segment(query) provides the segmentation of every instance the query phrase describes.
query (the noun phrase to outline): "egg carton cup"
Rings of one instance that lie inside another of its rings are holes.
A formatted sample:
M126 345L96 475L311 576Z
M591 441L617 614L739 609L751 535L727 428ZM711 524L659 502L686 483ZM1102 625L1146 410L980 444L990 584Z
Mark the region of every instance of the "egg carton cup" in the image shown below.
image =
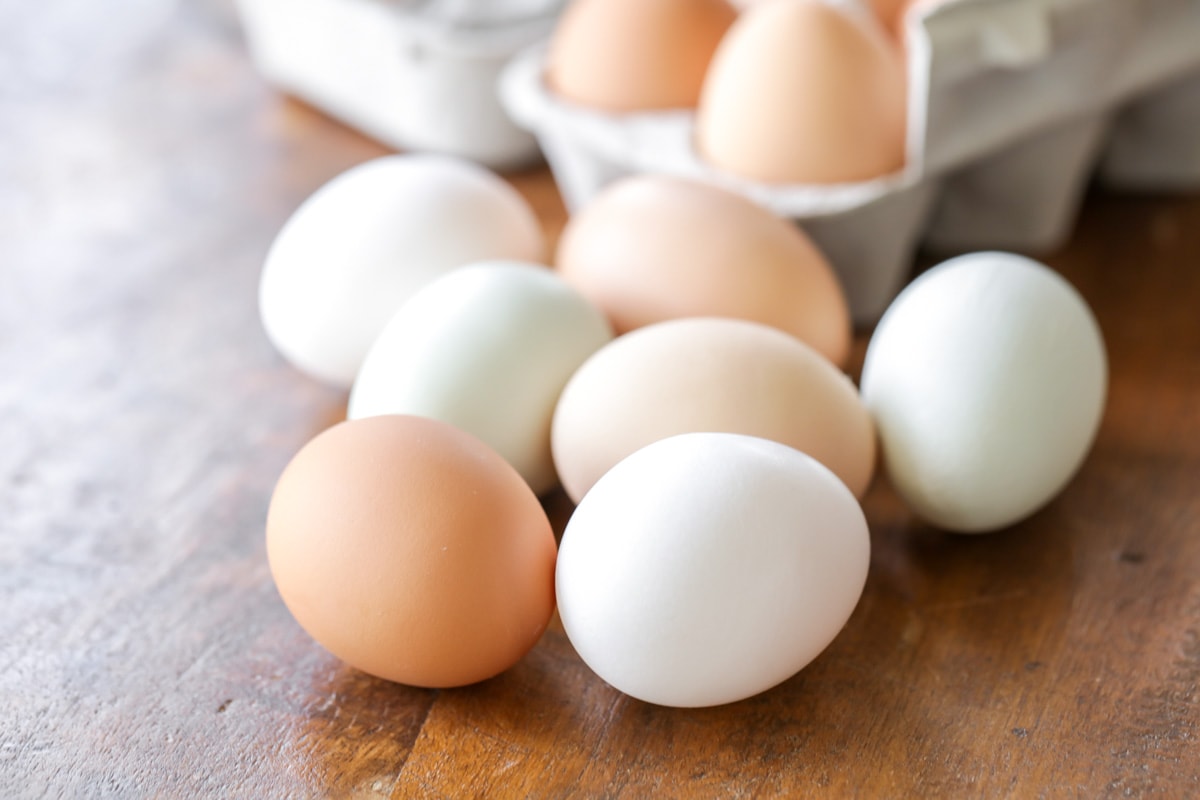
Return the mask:
M1070 236L1094 163L1102 147L1109 120L1107 115L1088 114L1026 138L945 176L938 201L925 232L924 245L933 251L948 252L993 249L1046 252L1063 244Z
M392 148L444 153L474 160L497 170L526 166L540 158L535 137L512 121L497 98L496 84L503 67L515 53L550 34L564 0L236 0L249 49L258 70L275 85Z
M907 20L908 95L907 166L899 173L866 182L836 185L774 185L738 179L705 163L693 147L695 113L682 111L611 114L581 107L555 95L544 83L545 46L532 47L511 61L501 81L501 100L517 122L536 133L570 210L582 207L605 185L623 176L652 171L700 179L738 191L804 228L828 257L841 279L857 324L874 322L904 283L919 245L952 252L996 247L1039 254L1068 238L1086 185L1098 164L1107 181L1146 188L1200 189L1200 102L1200 3L1195 0L954 0L911 14Z
M1116 188L1159 191L1195 191L1200 188L1200 72L1173 81L1169 85L1127 104L1113 124L1099 172L1104 183Z

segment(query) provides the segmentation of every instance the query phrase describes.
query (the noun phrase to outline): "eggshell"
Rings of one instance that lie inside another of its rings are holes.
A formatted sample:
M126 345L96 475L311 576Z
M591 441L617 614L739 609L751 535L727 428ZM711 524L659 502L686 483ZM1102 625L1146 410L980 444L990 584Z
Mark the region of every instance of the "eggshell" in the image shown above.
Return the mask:
M800 229L744 197L711 185L667 176L639 175L613 183L569 221L559 242L555 263L564 278L605 311L618 334L666 319L690 316L725 316L758 321L793 334L839 365L847 359L851 341L851 323L846 299L828 262Z
M417 288L450 269L488 257L540 261L546 247L536 216L515 189L490 172L471 163L442 156L406 155L383 157L357 165L320 188L300 206L279 232L268 254L260 282L260 313L267 335L283 356L304 372L336 386L350 386L372 341L392 314Z
M938 527L965 533L988 531L1010 525L1034 512L1058 494L1081 465L1099 427L1106 395L1107 365L1101 330L1084 300L1061 276L1033 260L1011 254L991 252L957 257L923 274L898 296L882 318L869 343L862 376L862 395L877 423L888 474L901 496L917 514Z
M911 9L931 8L949 0L871 0L871 6L881 22L894 38L901 40L903 36L906 17Z
M650 443L680 433L705 431L741 433L778 441L808 453L831 469L859 497L865 492L874 469L875 447L873 426L852 382L826 359L796 338L758 323L723 318L688 318L654 324L621 336L589 358L572 377L560 397L552 425L552 449L559 476L568 495L577 502L605 472L627 455Z
M454 425L480 438L513 465L535 492L544 492L557 484L550 448L550 423L559 394L571 375L590 355L613 338L603 314L548 268L516 262L484 262L457 269L422 288L393 316L368 353L350 394L349 418L398 413L432 417Z
M554 536L541 505L514 469L477 439L444 423L412 416L382 416L341 423L316 436L294 457L281 476L271 500L266 529L268 561L279 592L294 617L311 636L339 658L372 675L415 686L446 687L472 683L495 675L518 661L538 640L553 613Z
M588 666L617 689L642 700L667 706L698 707L732 702L757 694L791 677L825 649L843 627L860 598L867 576L870 549L866 521L854 497L832 473L807 455L773 441L727 433L689 433L659 441L632 454L607 473L583 499L566 527L558 560L556 588L561 620L571 643Z
M880 21L889 32L898 32L901 27L903 18L909 6L913 4L915 0L870 0L870 5Z
M546 71L546 83L563 98L590 107L614 112L695 107L711 56L738 12L724 0L574 0L563 13L550 43Z
M747 8L726 35L711 62L698 107L695 134L698 153L713 165L743 178L776 183L837 183L869 180L896 172L904 166L906 124L904 68L898 52L881 31L820 0L775 0Z

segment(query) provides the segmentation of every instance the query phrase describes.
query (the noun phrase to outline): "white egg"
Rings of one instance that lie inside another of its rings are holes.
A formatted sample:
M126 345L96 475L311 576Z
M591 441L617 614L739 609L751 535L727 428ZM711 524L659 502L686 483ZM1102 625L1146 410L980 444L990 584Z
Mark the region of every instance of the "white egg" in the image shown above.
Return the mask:
M1083 462L1098 429L1106 397L1107 365L1101 331L1085 301L1065 279L1038 262L1012 254L987 251L953 259L922 274L896 298L879 323L869 343L862 375L862 396L875 419L890 480L910 507L921 517L938 527L965 533L989 531L1015 523L1044 505L1062 490Z
M393 413L431 417L454 425L483 440L514 466L535 492L541 493L557 484L550 446L551 421L559 395L572 374L593 353L613 338L604 314L547 267L514 262L485 262L457 269L420 289L395 313L369 351L351 391L348 412L350 419Z
M472 163L438 155L396 155L365 162L339 175L308 198L282 227L267 255L260 282L260 315L269 339L291 364L321 380L337 386L350 386L371 343L400 304L425 283L455 267L490 257L540 261L546 247L537 219L524 199L499 177Z
M603 679L622 692L651 703L681 707L709 706L736 701L766 690L795 674L826 648L843 627L861 596L870 560L866 520L853 495L835 475L809 456L780 443L740 434L688 433L654 442L618 463L584 497L567 525L559 551L556 578L557 604L565 632L582 659Z

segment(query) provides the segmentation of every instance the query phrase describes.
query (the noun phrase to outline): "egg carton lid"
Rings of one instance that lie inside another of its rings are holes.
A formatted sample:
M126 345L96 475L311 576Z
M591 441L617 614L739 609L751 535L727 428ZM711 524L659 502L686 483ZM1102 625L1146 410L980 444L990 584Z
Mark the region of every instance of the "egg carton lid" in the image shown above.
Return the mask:
M384 3L405 23L404 29L407 39L403 44L423 46L442 53L475 57L506 56L548 35L552 29L566 0L375 0Z

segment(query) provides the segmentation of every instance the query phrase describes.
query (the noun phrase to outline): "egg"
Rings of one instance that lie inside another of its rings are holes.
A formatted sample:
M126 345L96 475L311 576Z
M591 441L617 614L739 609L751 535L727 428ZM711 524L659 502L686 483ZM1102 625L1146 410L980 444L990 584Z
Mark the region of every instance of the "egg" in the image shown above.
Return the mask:
M898 40L902 40L907 16L912 9L918 9L933 8L949 0L871 0L871 6L879 19L892 36Z
M904 17L909 6L913 4L915 0L870 0L869 5L880 21L889 32L898 33L902 26Z
M581 501L564 532L557 566L556 591L562 625L575 650L590 668L618 690L644 701L668 706L697 707L734 702L766 690L795 674L826 648L847 622L861 595L868 570L870 545L864 515L846 486L816 460L787 446L755 437L724 433L689 433L657 441L627 457L605 474Z
M710 59L719 42L738 12L724 0L574 0L562 14L548 48L545 79L549 88L566 100L604 111L617 112L695 107Z
M724 38L710 65L700 98L695 125L695 145L700 156L718 168L741 177L769 183L842 183L868 180L897 172L904 166L906 125L904 69L899 54L881 31L820 0L774 0L747 8Z
M1101 331L1085 301L1066 280L1040 263L1011 253L975 253L950 260L921 275L897 297L881 319L869 343L862 374L862 396L877 424L887 471L899 494L920 517L941 528L966 533L989 531L1011 525L1036 511L1061 491L1082 464L1100 425L1107 388L1107 363Z
M533 211L515 189L487 170L462 160L430 155L396 155L370 160L343 173L313 193L286 222L272 243L263 268L259 289L260 315L268 338L289 362L317 379L339 387L350 387L371 343L400 304L425 283L451 269L480 259L499 258L539 261L544 257L545 240Z
M647 444L680 433L709 431L747 434L774 440L808 453L834 472L859 497L866 491L875 466L874 426L851 381L819 353L792 336L759 323L723 318L687 318L648 325L615 339L584 362L562 392L552 421L551 442L555 465L566 493L576 502L617 462Z
M368 353L351 391L347 415L353 419L383 414L411 414L439 419L477 436L513 465L536 493L544 492L557 484L550 448L550 423L559 394L571 375L588 357L613 337L604 315L548 268L517 262L482 262L452 271L419 290L394 314Z
M537 642L553 613L556 548L551 526L535 495L511 466L477 439L444 423L420 417L392 415L343 422L319 434L297 453L280 477L270 503L266 526L267 555L278 592L297 621L320 644L350 665L381 678L420 687L448 687L473 683L493 676L514 664Z
M696 181L657 175L638 175L611 184L568 222L559 243L554 263L564 278L604 311L618 333L673 318L692 316L726 316L762 322L797 336L838 365L847 361L851 340L851 324L847 302L837 278L823 255L799 228L740 195Z

